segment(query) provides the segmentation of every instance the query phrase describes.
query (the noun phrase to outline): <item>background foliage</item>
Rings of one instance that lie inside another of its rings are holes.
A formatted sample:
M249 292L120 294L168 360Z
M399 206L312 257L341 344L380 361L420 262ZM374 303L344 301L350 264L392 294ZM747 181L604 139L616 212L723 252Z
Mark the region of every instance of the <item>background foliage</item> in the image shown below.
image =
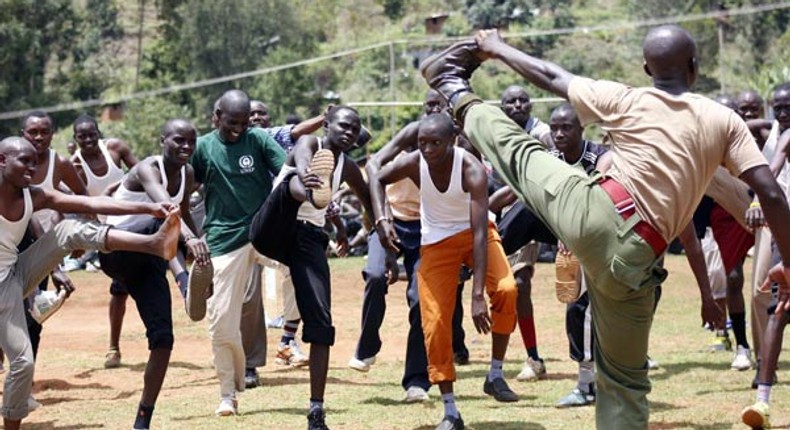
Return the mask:
M0 112L92 99L116 100L122 95L306 60L310 58L382 43L382 47L308 65L171 94L126 102L124 120L101 124L105 135L125 138L141 156L158 150L158 128L168 117L179 116L191 119L205 131L213 102L225 89L240 88L269 103L275 122L282 122L293 112L304 118L320 113L328 103L370 101L421 101L427 88L415 69L420 60L449 42L433 40L425 32L424 19L439 13L448 15L440 36L467 36L476 28L499 26L514 34L542 30L610 24L771 3L763 0L443 0L322 0L203 0L0 0L0 89ZM790 11L786 10L732 17L723 21L706 20L683 24L697 37L702 74L696 90L708 95L754 88L768 98L772 87L790 78ZM645 28L512 38L509 42L528 52L555 61L575 73L640 85L649 83L641 68L641 41ZM396 129L417 117L418 107L360 107L364 124L374 132L372 151L385 143ZM495 100L507 85L524 83L518 76L497 64L486 64L472 82L482 97ZM82 112L74 110L54 114L60 129L58 146L70 137L70 122ZM0 121L0 135L17 133L17 120ZM553 104L536 105L535 113L544 117ZM529 88L533 98L548 95L535 88ZM138 65L138 44L141 40L142 52ZM99 116L100 107L86 111Z

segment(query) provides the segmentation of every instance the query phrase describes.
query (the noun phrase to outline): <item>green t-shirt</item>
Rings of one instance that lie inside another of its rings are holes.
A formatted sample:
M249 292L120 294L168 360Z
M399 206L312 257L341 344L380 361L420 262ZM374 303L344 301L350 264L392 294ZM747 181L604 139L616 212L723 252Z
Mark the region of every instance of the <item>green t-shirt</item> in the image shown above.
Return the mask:
M219 256L235 250L249 242L248 235L250 223L258 209L271 192L273 178L278 173L286 158L286 152L262 129L248 128L235 143L227 143L222 140L217 130L199 137L191 162L195 172L196 181L204 185L206 215L203 227L207 236L207 242L212 256Z

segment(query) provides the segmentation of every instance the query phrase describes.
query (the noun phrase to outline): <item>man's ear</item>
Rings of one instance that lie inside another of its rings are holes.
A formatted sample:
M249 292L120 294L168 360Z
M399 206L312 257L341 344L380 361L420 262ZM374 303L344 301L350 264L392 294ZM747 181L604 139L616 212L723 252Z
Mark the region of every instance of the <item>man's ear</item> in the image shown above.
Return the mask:
M646 61L644 61L643 64L643 69L644 71L647 75L652 77L652 73L650 70Z

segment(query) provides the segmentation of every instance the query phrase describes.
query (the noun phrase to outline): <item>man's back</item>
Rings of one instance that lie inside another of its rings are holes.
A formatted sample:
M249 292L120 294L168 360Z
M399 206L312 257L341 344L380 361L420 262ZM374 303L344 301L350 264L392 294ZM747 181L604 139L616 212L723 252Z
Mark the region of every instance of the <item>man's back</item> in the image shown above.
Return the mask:
M618 83L577 78L569 85L569 96L583 124L599 123L606 134L604 140L612 146L612 168L607 174L622 184L634 198L639 214L659 231L666 240L676 237L690 220L695 208L719 165L723 165L736 176L751 168L765 163L745 123L732 111L707 98L691 93L675 95L653 88L631 88Z

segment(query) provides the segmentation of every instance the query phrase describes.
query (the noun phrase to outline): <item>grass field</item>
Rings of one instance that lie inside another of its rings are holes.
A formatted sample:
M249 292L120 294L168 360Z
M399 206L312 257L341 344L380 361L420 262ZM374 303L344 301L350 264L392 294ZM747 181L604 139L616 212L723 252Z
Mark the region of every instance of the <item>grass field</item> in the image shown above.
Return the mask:
M73 276L79 290L45 326L33 394L45 406L31 414L22 427L29 430L62 429L130 429L140 393L147 352L143 328L130 300L122 340L124 367L106 371L102 365L108 337L107 317L108 281L103 275L81 272ZM652 373L650 429L719 429L746 428L740 422L740 409L754 401L754 391L749 388L754 373L730 371L731 354L705 352L712 335L700 327L698 293L684 258L671 256L667 260L670 275L653 326L650 354L662 367ZM404 283L391 285L383 334L384 347L370 373L361 374L345 367L357 340L363 285L360 274L364 259L333 260L333 312L337 329L337 345L333 348L326 401L329 426L333 429L433 429L443 415L436 388L431 390L432 402L405 406L400 385L407 327ZM564 306L554 299L552 265L540 264L533 289L540 353L546 360L548 379L533 383L519 383L514 380L526 355L517 332L512 338L505 371L521 401L513 404L500 404L482 393L482 383L488 367L490 338L474 333L470 318L465 323L472 364L458 368L457 400L468 428L505 430L572 429L594 429L594 408L557 410L552 405L575 386L576 364L570 361L564 329ZM307 370L278 367L273 359L280 330L269 330L270 364L260 369L263 386L240 394L240 416L220 419L212 415L218 403L218 386L211 364L211 352L205 322L191 323L185 316L181 302L174 300L176 343L170 367L151 427L157 429L304 429L309 390ZM790 395L787 383L790 377L782 370L772 396L772 420L776 428L790 428ZM788 360L780 360L780 368L789 369ZM468 287L464 304L468 307Z

